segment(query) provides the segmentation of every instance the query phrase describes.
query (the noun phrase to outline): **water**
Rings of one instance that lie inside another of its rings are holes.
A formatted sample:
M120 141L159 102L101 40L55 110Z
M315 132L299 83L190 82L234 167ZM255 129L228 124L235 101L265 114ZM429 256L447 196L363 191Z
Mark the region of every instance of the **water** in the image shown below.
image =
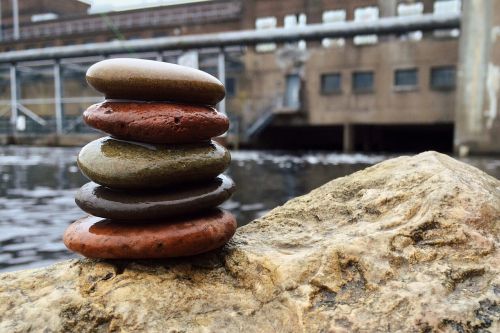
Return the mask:
M74 192L87 181L79 172L75 160L79 148L60 148L20 147L8 146L0 148L0 272L44 266L65 259L77 257L65 249L61 239L64 229L74 220L85 215L76 205L73 200ZM227 173L236 181L238 189L234 196L222 206L237 216L240 225L244 225L291 198L304 194L334 178L344 176L390 157L386 155L376 155L321 153L303 153L246 151L232 152L233 162ZM500 178L500 158L476 158L464 160L496 177Z

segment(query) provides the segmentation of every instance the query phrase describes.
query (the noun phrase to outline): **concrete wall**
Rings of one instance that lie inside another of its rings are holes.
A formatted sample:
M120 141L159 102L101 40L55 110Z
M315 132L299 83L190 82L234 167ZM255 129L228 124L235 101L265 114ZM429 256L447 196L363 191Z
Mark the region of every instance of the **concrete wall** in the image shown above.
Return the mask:
M234 57L240 64L240 70L226 73L226 77L236 79L236 95L227 99L229 113L240 118L243 126L251 125L256 119L269 110L281 112L274 121L274 125L321 126L356 125L412 125L452 124L457 120L457 143L483 142L487 145L498 141L497 121L492 121L485 137L481 136L487 123L485 112L491 115L496 111L498 103L498 84L500 60L500 47L497 36L500 29L500 2L489 0L464 1L464 23L468 32L462 33L460 57L461 71L458 80L458 96L454 90L433 90L430 86L430 72L432 67L446 65L459 66L459 38L437 38L431 33L426 33L421 41L404 41L398 36L382 36L375 45L354 45L353 39L346 39L344 45L325 48L318 42L307 42L307 49L302 51L278 44L276 51L268 53L255 52L255 47L247 47ZM153 37L164 35L194 34L255 28L255 20L262 17L275 16L279 27L284 25L285 15L306 13L308 24L322 22L322 15L326 10L345 9L347 20L353 20L355 8L377 5L381 17L395 15L398 3L410 3L414 1L387 0L216 0L213 4L241 4L241 15L216 22L190 22L177 26L155 26L147 29L132 27L120 31L124 38ZM282 104L286 88L286 76L290 74L299 74L302 80L301 93L301 107L297 110L286 110ZM77 35L62 36L49 41L55 45L104 41L117 37L111 30L90 35ZM402 90L394 88L394 70L406 68L418 68L418 85L412 90ZM357 93L352 90L352 72L362 70L374 71L375 82L373 91L369 93ZM342 74L342 88L339 94L323 95L320 90L320 74L337 72ZM0 44L0 50L19 49L45 46L45 40L22 40L16 42ZM491 44L478 49L474 46L478 43L476 23L487 24L484 35L491 36ZM475 88L477 99L467 95L470 91L465 84L479 69L482 73ZM483 20L474 7L482 3L489 3L491 20ZM434 0L422 0L425 14L433 11ZM80 83L67 81L65 85L66 91L82 89ZM129 12L109 14L115 16L159 10L154 8ZM467 62L477 50L483 50L478 61ZM23 86L25 92L35 96L40 89L34 87L32 92ZM188 13L196 4L175 7L184 8ZM80 106L75 106L70 113L77 114L80 110ZM468 112L474 99L474 113ZM475 134L470 135L470 123ZM9 95L6 88L3 95Z
M470 152L483 153L500 151L500 120L498 114L500 83L500 2L491 0L472 0L465 2L464 15L462 21L462 33L460 49L460 78L457 97L456 120L455 147L460 154L464 155Z
M242 115L249 123L275 99L283 98L286 88L286 74L300 73L302 80L302 104L297 113L281 115L276 121L281 124L314 125L373 124L430 124L453 123L456 96L454 90L433 90L430 86L430 69L437 66L458 66L458 38L436 38L430 33L426 33L421 41L403 41L396 36L379 37L379 43L372 45L354 45L352 39L345 40L345 46L324 48L319 42L309 42L305 51L287 50L286 46L278 45L277 50L271 53L257 53L254 48L249 48L244 56L245 76L251 79L246 103L252 111ZM253 14L245 16L246 29L258 17L275 16L278 22L278 26L282 26L285 15L297 13L307 13L307 23L320 23L323 11L333 9L345 9L348 21L354 19L354 10L359 7L378 5L381 17L395 14L397 4L402 1L303 1L297 0L285 1L272 1L256 0L246 2L245 10ZM418 85L410 90L394 88L394 70L415 67L418 71ZM369 70L374 72L375 81L374 90L369 93L357 93L352 90L352 72ZM342 73L342 88L340 93L325 95L321 93L321 77L322 73ZM433 1L424 1L424 12L432 12ZM274 109L279 112L282 108L278 103Z
M358 46L348 45L344 48L316 49L310 51L310 57L306 65L306 86L309 115L308 119L311 124L339 124L343 123L376 124L395 124L452 122L455 96L454 91L433 91L430 86L430 72L432 67L444 65L455 65L457 61L457 50L458 44L456 40L437 41L430 39L417 42L388 41L372 46ZM375 82L373 93L355 93L352 88L352 74L356 71L373 70ZM396 69L409 69L416 68L418 72L418 83L413 89L399 89L394 86L394 73ZM341 72L342 86L340 93L331 95L321 95L320 74Z

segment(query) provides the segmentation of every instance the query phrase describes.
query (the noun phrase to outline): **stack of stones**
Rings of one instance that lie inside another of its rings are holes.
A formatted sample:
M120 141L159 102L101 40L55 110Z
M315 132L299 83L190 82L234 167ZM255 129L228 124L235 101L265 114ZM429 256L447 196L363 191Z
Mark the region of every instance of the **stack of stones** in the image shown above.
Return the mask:
M82 172L92 181L83 186L76 195L76 204L90 215L80 219L69 226L64 235L64 243L71 250L91 258L128 259L141 258L162 258L194 255L222 247L236 231L236 220L231 214L216 207L229 198L235 189L233 180L221 174L230 164L230 154L224 147L211 139L227 131L229 124L227 117L215 110L214 105L224 98L225 90L221 82L210 75L201 71L177 65L147 60L131 59L110 59L96 63L88 69L86 77L88 84L106 96L105 102L90 106L84 113L84 120L88 125L112 135L88 143L79 153L78 164Z

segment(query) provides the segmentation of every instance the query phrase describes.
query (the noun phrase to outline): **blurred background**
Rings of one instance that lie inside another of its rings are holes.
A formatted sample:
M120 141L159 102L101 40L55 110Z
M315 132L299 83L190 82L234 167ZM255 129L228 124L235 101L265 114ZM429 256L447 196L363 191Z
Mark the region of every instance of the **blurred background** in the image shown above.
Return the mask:
M227 96L217 107L231 119L231 128L223 140L232 149L233 163L228 173L238 184L238 192L223 206L237 215L242 226L291 198L303 194L328 181L397 155L433 150L452 154L498 178L500 174L500 122L498 116L500 80L500 0L419 0L208 0L202 1L160 0L0 0L0 271L40 266L72 256L61 243L61 235L67 225L83 214L73 202L74 191L87 181L80 173L75 160L80 146L103 135L82 123L81 113L90 105L104 99L85 83L85 72L90 65L105 58L132 57L170 62L201 69L219 78L226 86Z

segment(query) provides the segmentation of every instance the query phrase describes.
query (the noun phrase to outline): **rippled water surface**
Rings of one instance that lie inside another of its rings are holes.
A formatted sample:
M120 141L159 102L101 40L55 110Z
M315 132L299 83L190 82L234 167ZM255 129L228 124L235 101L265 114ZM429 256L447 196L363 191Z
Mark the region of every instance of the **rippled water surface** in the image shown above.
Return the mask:
M85 215L74 203L73 196L76 190L87 181L79 172L75 160L78 148L9 147L0 147L0 272L42 266L64 259L75 257L63 245L61 237L66 226L76 219ZM240 225L244 225L291 198L306 193L330 180L349 174L390 157L383 155L368 155L356 154L350 155L331 153L304 153L245 151L232 152L233 161L228 173L235 181L239 189L232 198L222 206L233 212L237 217ZM498 178L500 177L500 159L484 157L464 160Z

